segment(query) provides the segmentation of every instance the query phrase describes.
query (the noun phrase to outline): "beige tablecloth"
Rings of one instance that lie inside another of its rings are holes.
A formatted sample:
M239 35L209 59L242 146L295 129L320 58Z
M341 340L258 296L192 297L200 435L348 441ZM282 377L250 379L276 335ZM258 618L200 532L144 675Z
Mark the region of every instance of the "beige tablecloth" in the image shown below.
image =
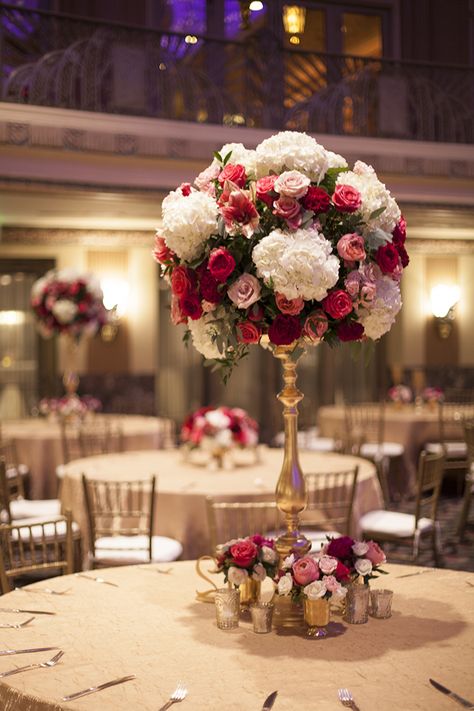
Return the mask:
M210 552L205 497L211 496L217 499L231 499L236 501L267 500L273 501L275 488L281 468L283 456L283 451L261 448L261 463L237 467L230 471L214 471L184 461L181 453L177 450L164 450L153 452L131 452L98 456L71 462L64 468L61 490L61 499L63 506L72 510L74 518L79 524L85 539L87 530L81 483L82 472L92 478L112 480L119 479L129 480L144 479L156 474L158 491L156 505L155 533L176 538L184 545L183 558L194 558ZM344 455L300 452L300 460L303 471L310 472L339 471L349 469L358 463L360 467L359 477L353 512L353 533L359 532L357 526L360 516L368 511L382 506L382 497L374 466L368 461Z
M56 579L48 584L59 590L72 587L67 596L33 595L23 591L13 592L1 598L2 607L33 607L57 612L56 616L39 616L24 630L2 630L2 647L59 646L66 654L55 668L35 670L0 680L0 708L4 711L156 711L168 698L178 680L184 681L190 694L179 708L183 711L257 711L270 691L279 690L275 711L341 711L336 689L348 686L362 711L453 711L460 707L429 685L430 676L474 702L474 678L472 671L474 647L474 589L466 581L474 582L473 574L439 569L409 578L397 577L417 569L400 566L385 566L390 573L372 584L394 589L393 616L387 620L370 619L366 625L347 625L335 617L342 635L319 640L293 634L255 635L246 620L232 633L217 630L213 605L195 602L195 591L204 582L195 576L193 561L174 564L170 575L158 575L152 568L119 568L103 571L104 578L120 585L116 588L80 578ZM92 685L135 673L137 679L70 703L62 703L59 698ZM0 671L50 658L55 652L0 657ZM20 621L26 616L0 613L1 621Z
M60 428L57 422L51 422L43 418L31 418L22 420L2 422L2 438L15 441L19 462L27 465L31 471L30 492L31 499L54 498L57 494L56 468L63 463ZM120 424L123 434L123 445L126 450L138 450L160 448L172 445L174 426L171 420L162 418L128 415L104 415L104 417Z

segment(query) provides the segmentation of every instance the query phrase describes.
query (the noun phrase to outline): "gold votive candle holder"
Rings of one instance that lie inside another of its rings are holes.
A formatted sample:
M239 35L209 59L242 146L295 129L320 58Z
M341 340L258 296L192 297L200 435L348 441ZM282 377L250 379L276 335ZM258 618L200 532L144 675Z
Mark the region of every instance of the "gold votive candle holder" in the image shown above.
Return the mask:
M250 605L250 610L253 626L253 631L258 634L263 634L271 632L274 608L274 604L271 602L257 602Z
M224 588L216 591L215 596L216 621L218 629L225 630L231 630L239 627L240 603L240 595L239 590L228 588Z
M378 589L370 592L370 613L372 617L380 619L386 619L391 617L392 611L391 611L393 595L393 591L386 589Z
M308 626L307 635L311 637L322 638L327 636L327 632L326 627L329 623L330 619L330 608L329 601L323 598L315 599L311 599L305 598L303 602L304 616L304 620Z

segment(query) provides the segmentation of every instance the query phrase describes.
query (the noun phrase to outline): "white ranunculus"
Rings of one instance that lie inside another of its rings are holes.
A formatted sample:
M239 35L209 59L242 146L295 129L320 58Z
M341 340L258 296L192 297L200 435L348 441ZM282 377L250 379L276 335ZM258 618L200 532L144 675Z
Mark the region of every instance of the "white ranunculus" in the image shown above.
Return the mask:
M243 166L248 177L256 178L256 172L257 156L255 150L247 149L242 143L227 143L218 151L223 160L230 153L232 154L227 162L234 165L238 164ZM219 164L216 158L210 166L220 165Z
M363 541L357 541L352 545L352 549L356 556L364 556L367 552L369 549L369 547L367 543Z
M64 325L69 324L73 321L78 312L78 308L75 303L68 299L59 299L52 305L52 312L55 317L59 323Z
M312 582L308 585L303 588L303 594L310 600L314 600L322 598L327 593L327 588L324 582L320 580L317 580Z
M200 319L194 320L189 320L188 327L191 333L194 347L207 359L218 359L223 357L216 344L213 339L219 332L219 328L215 325L214 314L205 314Z
M271 565L275 564L277 562L278 556L277 552L272 548L268 546L262 546L261 551L261 556L263 561Z
M211 410L204 414L204 418L207 422L211 426L216 429L226 429L230 426L231 422L230 418L220 409Z
M283 562L282 565L282 569L284 570L291 569L296 559L294 554L293 553L289 555L291 556L286 557Z
M361 309L359 313L359 319L364 327L365 335L374 340L378 339L390 330L402 305L399 283L387 276L382 276L376 280L376 293L370 305L370 309Z
M241 584L245 583L248 578L248 572L244 569L234 566L230 566L228 573L228 579L232 584L236 586L240 586Z
M251 578L257 581L263 581L266 577L266 572L265 568L261 563L257 563L254 567Z
M370 560L366 558L361 558L355 561L354 566L358 574L362 576L365 576L371 573L373 568L372 564Z
M189 262L199 257L202 253L205 245L212 234L217 232L217 218L218 214L217 205L214 199L205 193L193 190L189 195L184 196L179 188L173 191L163 200L162 211L163 226L161 232L167 245L179 258Z
M277 228L257 244L252 253L252 258L257 270L257 275L268 283L271 279L274 291L282 294L288 299L302 298L308 300L314 299L320 302L327 294L329 289L337 283L339 272L339 258L332 253L332 244L314 228L309 228L287 233Z
M270 137L257 146L256 152L257 156L257 178L263 177L273 172L278 174L286 170L295 170L299 171L314 181L319 182L323 179L328 167L327 151L312 137L302 132L283 131Z
M289 595L293 587L293 579L291 574L289 573L281 577L277 585L277 590L279 595L285 596Z

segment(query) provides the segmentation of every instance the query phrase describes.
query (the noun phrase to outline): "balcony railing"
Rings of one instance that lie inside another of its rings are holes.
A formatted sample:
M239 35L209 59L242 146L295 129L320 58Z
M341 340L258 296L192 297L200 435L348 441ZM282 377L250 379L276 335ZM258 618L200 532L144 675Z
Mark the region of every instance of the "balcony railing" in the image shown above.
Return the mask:
M0 3L0 58L3 101L91 111L210 123L279 129L286 128L312 132L414 140L473 143L474 73L472 68L307 52L284 48L275 36L263 30L242 41L189 36L90 20L40 11L33 11Z

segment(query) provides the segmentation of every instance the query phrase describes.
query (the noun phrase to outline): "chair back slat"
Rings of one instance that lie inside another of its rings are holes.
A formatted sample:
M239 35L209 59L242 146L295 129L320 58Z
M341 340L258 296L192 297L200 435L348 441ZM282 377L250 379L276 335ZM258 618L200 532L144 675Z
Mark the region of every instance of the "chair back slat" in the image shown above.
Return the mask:
M349 535L351 528L353 506L355 495L359 469L356 465L353 469L343 471L305 474L305 479L308 498L307 508L301 516L302 528L316 527L320 530L337 531L345 535Z
M358 455L363 444L370 443L381 445L384 441L385 419L385 415L384 400L378 402L369 402L354 404L346 404L344 410L345 414L346 430L345 436L343 439L343 446L346 452Z
M282 530L282 516L275 503L271 502L253 502L215 501L211 496L206 499L211 549L210 552L213 556L217 546L230 540L256 534L264 535L270 532L278 532Z
M124 451L123 431L120 424L100 416L95 416L90 420L69 423L63 417L60 422L64 464L74 459Z
M7 481L9 496L10 500L17 498L25 498L24 479L22 475L15 440L5 440L0 443L0 458L3 458L5 462Z
M420 455L418 466L418 473L417 492L415 516L416 521L415 525L415 529L420 518L424 516L434 521L436 520L440 492L442 483L445 464L445 458L443 453L435 454L429 454L423 451Z

